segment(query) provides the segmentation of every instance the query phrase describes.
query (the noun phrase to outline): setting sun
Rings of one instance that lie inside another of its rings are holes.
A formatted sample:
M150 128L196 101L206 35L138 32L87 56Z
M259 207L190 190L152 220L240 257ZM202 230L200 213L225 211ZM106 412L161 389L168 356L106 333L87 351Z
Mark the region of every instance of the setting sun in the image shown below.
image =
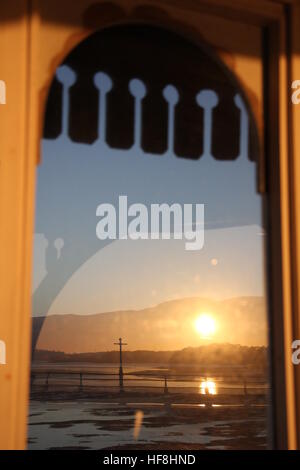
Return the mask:
M195 328L198 333L203 337L207 338L212 336L215 332L216 328L216 324L214 319L210 314L204 313L197 317L197 318L195 322Z

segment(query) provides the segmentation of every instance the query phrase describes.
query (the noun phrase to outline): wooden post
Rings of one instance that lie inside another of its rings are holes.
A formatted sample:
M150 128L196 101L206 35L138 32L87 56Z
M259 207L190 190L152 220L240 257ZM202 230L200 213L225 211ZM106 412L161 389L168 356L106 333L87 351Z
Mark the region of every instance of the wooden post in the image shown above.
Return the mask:
M119 381L120 393L123 393L124 391L123 371L122 362L122 346L128 344L122 342L122 338L119 338L119 342L115 343L114 344L119 346L120 356L119 376Z
M244 381L244 392L245 398L248 394L247 389L247 382L245 378Z
M47 373L45 387L46 385L46 390L48 390L49 385L49 381L50 373Z
M168 389L167 380L167 376L165 376L164 379L164 394L168 394Z

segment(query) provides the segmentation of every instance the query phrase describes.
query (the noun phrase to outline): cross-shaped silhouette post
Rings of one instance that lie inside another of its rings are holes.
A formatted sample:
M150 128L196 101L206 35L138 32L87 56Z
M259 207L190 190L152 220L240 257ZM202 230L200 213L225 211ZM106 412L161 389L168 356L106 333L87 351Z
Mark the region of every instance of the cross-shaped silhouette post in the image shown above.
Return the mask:
M127 345L127 343L122 342L122 338L119 338L119 342L113 344L119 346L120 356L120 361L119 374L119 378L120 392L123 392L124 390L123 379L123 375L122 358L122 346Z

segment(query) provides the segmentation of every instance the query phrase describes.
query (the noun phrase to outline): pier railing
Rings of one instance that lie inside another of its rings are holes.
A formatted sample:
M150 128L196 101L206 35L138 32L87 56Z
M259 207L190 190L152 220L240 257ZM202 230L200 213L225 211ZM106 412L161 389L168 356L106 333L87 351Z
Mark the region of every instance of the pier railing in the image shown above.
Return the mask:
M46 369L37 370L33 369L31 373L31 391L40 392L54 390L61 390L66 391L70 389L82 392L90 390L109 390L122 393L136 391L153 391L164 394L186 392L196 392L201 395L241 395L245 396L252 395L266 395L268 390L268 385L262 376L238 377L236 379L214 375L214 381L198 373L181 373L175 374L165 373L154 373L142 375L134 372L127 372L123 373L121 378L119 372L104 372L80 370Z

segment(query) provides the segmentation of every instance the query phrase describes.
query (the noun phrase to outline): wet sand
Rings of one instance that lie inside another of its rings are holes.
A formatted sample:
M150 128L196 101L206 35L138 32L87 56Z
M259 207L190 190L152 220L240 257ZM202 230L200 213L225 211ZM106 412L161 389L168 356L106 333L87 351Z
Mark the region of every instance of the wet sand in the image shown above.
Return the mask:
M185 394L175 393L166 395L155 393L151 394L128 392L122 394L114 392L99 394L94 389L82 392L58 391L53 390L33 391L29 419L29 449L129 449L164 450L171 449L177 450L214 449L262 449L267 447L267 409L265 396L244 397L218 396L201 396L197 394ZM142 423L137 436L135 430L137 413L142 413Z

